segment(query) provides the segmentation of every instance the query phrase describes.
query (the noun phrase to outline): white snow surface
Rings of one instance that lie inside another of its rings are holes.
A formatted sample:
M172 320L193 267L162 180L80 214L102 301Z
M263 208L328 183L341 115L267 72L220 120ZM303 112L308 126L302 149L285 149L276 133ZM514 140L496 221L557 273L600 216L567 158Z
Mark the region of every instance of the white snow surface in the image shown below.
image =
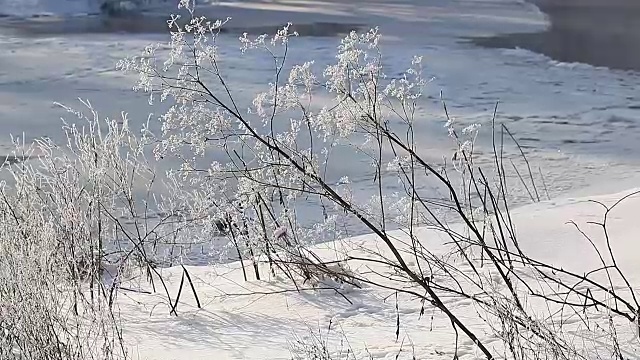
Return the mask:
M177 316L170 316L166 298L162 293L146 294L130 291L123 291L118 300L125 330L125 337L135 358L146 359L290 359L292 346L296 339L308 338L311 333L327 335L329 326L333 329L329 344L336 357L340 349L350 348L358 358L391 359L412 359L452 359L454 352L454 335L449 321L438 311L426 305L425 315L420 316L421 303L404 295L399 297L397 311L394 292L370 286L359 289L343 287L343 292L352 304L331 290L311 290L300 292L281 292L290 288L285 279L270 277L263 281L243 281L238 263L205 267L187 267L193 279L203 308L197 309L191 290L183 290ZM577 273L598 267L600 262L591 245L575 227L567 222L574 221L603 252L605 244L599 226L588 222L601 221L604 208L593 200L610 206L636 189L614 194L579 198L568 198L522 207L512 213L519 241L525 252L538 259ZM640 283L640 269L637 265L639 223L634 216L640 212L640 195L634 195L620 203L609 215L609 234L612 241L612 250L635 291ZM315 249L331 260L334 254L346 252L353 256L362 255L364 249L385 248L374 236L367 235L319 245ZM489 335L474 306L467 301L445 299L446 305L479 335L481 340L493 349L499 348L501 342ZM640 359L640 340L629 324L622 324L617 330L625 358ZM422 243L430 249L445 248L446 235L423 228L419 234ZM372 264L365 266L356 262L350 262L351 270L362 276L391 273L389 268ZM182 273L182 268L163 269L163 276L168 278L169 291L175 298ZM458 354L460 359L482 358L471 342L462 336ZM580 323L572 331L576 342L597 346L599 339L582 339ZM608 319L605 313L591 319L593 326L607 326ZM138 290L151 291L150 285L144 282L129 285ZM400 315L400 338L396 341L396 317ZM566 314L565 323L572 324L572 315ZM341 339L348 342L348 346L339 344ZM400 233L390 235L402 237Z

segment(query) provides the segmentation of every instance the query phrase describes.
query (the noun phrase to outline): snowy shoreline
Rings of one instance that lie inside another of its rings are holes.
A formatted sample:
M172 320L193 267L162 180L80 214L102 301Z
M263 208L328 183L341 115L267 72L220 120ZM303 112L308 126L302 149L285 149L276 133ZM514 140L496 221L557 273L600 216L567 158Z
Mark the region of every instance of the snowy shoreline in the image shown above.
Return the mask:
M409 30L418 28L430 33L437 28L442 21L450 22L452 26L458 23L463 34L470 31L469 25L473 26L473 33L480 31L485 34L492 34L541 30L545 27L544 17L533 5L514 0L503 0L496 2L480 0L467 0L452 5L435 1L422 2L413 0L403 0L393 4L381 4L360 0L345 3L332 0L329 6L315 0L304 5L274 2L238 1L203 2L198 5L198 13L214 19L224 19L229 17L234 20L228 25L232 29L270 29L281 26L289 22L304 26L315 24L349 24L369 27L378 26L389 36L409 36L409 40L414 40ZM108 19L97 15L95 10L82 13L75 13L71 11L36 13L19 16L10 16L0 20L0 28L4 27L19 34L50 35L103 33L116 32L151 33L165 32L168 14L177 12L172 3L150 7L137 16ZM81 0L70 0L75 4Z
M447 318L428 307L423 317L420 302L404 295L397 301L388 300L392 292L369 287L358 289L343 288L344 294L352 303L330 290L316 290L282 292L284 278L270 278L263 281L243 282L239 263L204 267L187 267L195 281L200 301L205 305L199 310L192 295L186 293L180 301L178 318L169 317L161 295L144 294L150 290L149 284L129 284L138 292L126 291L120 302L121 312L126 325L125 334L133 352L141 359L210 359L213 353L217 359L290 359L292 346L298 338L309 338L310 334L319 332L326 337L331 350L340 349L340 343L347 340L356 358L368 358L368 352L376 359L411 358L412 351L419 359L450 359L455 350L454 335ZM602 196L549 201L518 208L513 214L519 239L524 248L539 259L578 273L598 266L599 260L591 245L569 221L573 221L588 235L599 239L599 226L588 223L601 220L604 210L594 200L610 206L623 197L634 193L637 189ZM640 233L640 224L631 216L640 212L640 195L635 195L620 203L610 215L610 233L614 253L618 256L618 263L633 284L639 284L636 234ZM361 249L381 246L372 234L315 246L318 252L324 254L342 253L357 254ZM446 302L456 314L462 317L477 330L485 328L471 302ZM447 238L438 232L423 229L418 234L430 249L439 248ZM167 284L172 295L177 293L182 267L162 269L168 280ZM464 340L456 351L460 359L481 359L473 343ZM634 329L622 325L619 335L626 347L633 349ZM354 263L349 267L356 273L392 271L381 267ZM396 316L400 317L401 341L396 341ZM480 339L490 344L497 340L488 336ZM593 321L606 323L606 317ZM337 328L329 335L328 327ZM577 323L576 335L581 332ZM628 357L639 353L626 353ZM605 245L597 240L598 247Z

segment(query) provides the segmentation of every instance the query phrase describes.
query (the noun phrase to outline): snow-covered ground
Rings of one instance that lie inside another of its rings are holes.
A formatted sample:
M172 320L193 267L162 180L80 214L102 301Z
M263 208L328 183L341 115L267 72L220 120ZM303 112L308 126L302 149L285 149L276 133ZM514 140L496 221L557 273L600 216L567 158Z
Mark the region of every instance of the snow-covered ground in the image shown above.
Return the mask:
M396 303L394 292L369 286L362 289L345 288L344 293L351 303L331 290L287 291L286 280L280 277L259 281L244 282L238 263L208 267L188 267L203 308L198 309L190 289L183 289L177 317L168 315L170 309L163 294L146 294L130 291L123 292L119 298L123 320L126 325L125 335L134 356L145 359L290 359L298 339L321 337L323 342L329 340L329 349L336 360L345 358L349 349L360 359L404 359L452 359L455 341L450 322L442 313L427 306L421 316L422 303L407 296L400 296ZM512 214L523 250L536 258L561 268L579 273L599 267L600 261L592 246L575 227L566 222L572 220L588 235L594 238L599 249L606 252L600 226L588 222L602 221L603 208L590 200L596 200L610 206L633 191L595 197L573 198L521 207ZM632 284L638 285L640 277L637 261L639 224L632 215L640 212L640 194L621 202L609 215L609 232L618 263ZM444 302L480 335L481 341L496 349L500 349L500 340L492 338L471 302L453 298ZM317 246L318 253L364 255L363 249L384 248L374 236L366 235ZM625 359L640 358L640 340L630 323L619 326L618 333ZM568 329L575 343L598 347L609 339L580 338L585 329L569 310L564 321L577 327ZM393 273L389 267L353 262L350 269L363 276ZM422 230L419 236L430 249L442 247L447 238L437 231ZM480 353L470 341L461 336L458 352L459 359L481 359ZM173 300L178 292L182 268L163 269ZM591 318L589 327L608 326L608 317L602 313ZM593 358L610 358L602 346L601 353L592 352ZM400 336L396 341L396 322L398 314L400 319ZM135 289L150 292L151 285L144 283ZM542 308L538 314L544 314L547 309ZM593 330L589 336L599 333Z

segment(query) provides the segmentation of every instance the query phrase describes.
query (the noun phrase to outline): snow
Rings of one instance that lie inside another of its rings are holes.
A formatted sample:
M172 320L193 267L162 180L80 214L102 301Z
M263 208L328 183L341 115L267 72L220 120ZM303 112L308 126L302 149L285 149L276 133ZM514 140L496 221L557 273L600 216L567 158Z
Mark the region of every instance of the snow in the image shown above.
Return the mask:
M135 292L122 292L119 303L125 326L125 339L130 342L132 353L141 359L267 359L290 359L295 339L304 338L319 331L326 336L330 326L333 330L329 337L336 352L340 347L340 339L348 339L349 346L359 358L367 358L368 352L376 359L395 359L398 352L401 359L408 359L415 354L417 359L451 359L454 341L450 323L439 311L426 306L424 315L420 317L421 303L405 296L399 296L397 311L394 292L370 286L359 289L346 289L345 294L352 304L331 290L318 290L281 292L289 288L285 279L272 277L265 281L243 281L238 263L205 267L187 267L194 280L202 308L198 309L190 291L183 291L177 317L168 315L169 308L162 294L143 294ZM604 246L597 225L588 223L602 219L603 208L592 200L610 205L638 189L596 197L568 198L518 208L513 214L519 239L525 251L541 260L577 273L598 267L599 260L588 241L567 221L573 221L592 237L602 251ZM632 215L640 212L640 195L634 195L621 203L608 215L613 249L621 268L628 276L632 284L639 284L640 272L637 265L639 224ZM364 254L363 249L381 246L374 236L366 235L317 246L316 250L330 258L334 253ZM468 301L444 300L454 313L476 329L487 329L476 313L477 309ZM640 357L640 343L630 326L624 325L618 330L624 351L632 358ZM432 249L445 247L443 235L423 228L419 238ZM177 294L181 268L163 269L171 294ZM391 273L389 268L369 264L365 267L354 262L350 268L357 273ZM458 352L460 359L475 359L477 352L473 344L463 340ZM497 347L500 342L485 334L481 340ZM599 315L591 320L606 327L608 318ZM400 338L396 340L396 318L400 315ZM150 285L138 282L141 290L150 291ZM567 317L566 323L573 325L572 317ZM574 335L579 336L579 325Z

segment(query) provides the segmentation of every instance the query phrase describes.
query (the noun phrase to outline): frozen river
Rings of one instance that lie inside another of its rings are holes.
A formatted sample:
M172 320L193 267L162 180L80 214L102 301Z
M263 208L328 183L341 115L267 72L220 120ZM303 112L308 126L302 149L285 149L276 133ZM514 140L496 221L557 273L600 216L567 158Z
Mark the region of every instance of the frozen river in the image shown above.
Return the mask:
M450 155L453 148L446 138L445 122L438 94L443 91L451 113L463 123L479 123L486 126L479 143L487 144L490 134L489 126L495 102L500 101L498 121L506 123L527 152L535 168L542 168L551 195L575 193L587 188L610 192L634 186L640 167L640 112L639 73L575 63L565 63L522 49L509 50L477 47L465 39L472 36L487 36L505 33L541 31L547 27L545 16L533 5L519 1L493 0L364 1L237 1L202 7L206 12L218 17L233 16L231 25L238 28L277 25L290 20L296 24L329 23L379 25L384 36L383 49L388 75L404 71L413 55L424 55L427 73L435 79L429 86L419 114L421 149L437 158ZM95 2L76 0L26 1L0 0L5 26L0 28L0 135L5 151L9 151L9 136L25 133L27 139L42 136L61 138L60 117L67 115L52 102L79 105L77 98L89 99L101 115L114 117L126 110L134 124L146 122L149 112L158 113L160 109L148 107L145 95L130 91L134 78L117 72L113 67L118 59L138 53L148 43L167 39L162 33L114 33L94 30L100 26L80 14L95 12ZM265 59L249 57L239 60L239 44L235 34L220 37L222 61L228 60L234 86L247 104L252 93L265 89L271 73L263 66ZM315 59L317 66L332 62L339 38L330 36L303 36L292 41L291 62ZM367 162L342 163L336 172L346 174L365 189L369 183ZM150 29L156 27L160 11L156 9L147 19Z

